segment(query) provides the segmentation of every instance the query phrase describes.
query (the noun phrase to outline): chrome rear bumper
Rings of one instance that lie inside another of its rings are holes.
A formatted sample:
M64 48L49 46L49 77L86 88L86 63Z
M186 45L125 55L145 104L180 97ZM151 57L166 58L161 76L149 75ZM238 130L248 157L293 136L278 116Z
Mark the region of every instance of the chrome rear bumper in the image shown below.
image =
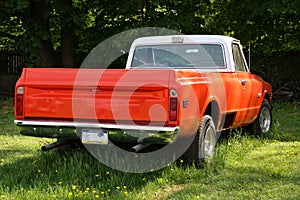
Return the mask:
M138 139L143 138L143 143L156 143L160 144L169 143L173 142L176 138L179 131L179 126L174 127L152 126L137 125L117 124L96 123L78 122L51 121L33 120L15 120L14 122L17 126L21 127L21 134L24 135L39 137L59 138L70 139L80 139L80 136L82 129L104 129L109 131L109 140L117 142L130 142L135 143Z

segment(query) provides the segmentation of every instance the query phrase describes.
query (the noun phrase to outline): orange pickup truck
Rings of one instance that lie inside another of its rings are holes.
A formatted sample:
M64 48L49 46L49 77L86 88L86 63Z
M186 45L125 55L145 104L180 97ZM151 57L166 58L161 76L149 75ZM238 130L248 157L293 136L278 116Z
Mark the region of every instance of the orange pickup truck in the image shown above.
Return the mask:
M21 134L31 136L57 138L58 142L44 146L43 151L62 145L67 141L79 140L85 144L101 145L118 144L123 143L132 144L131 150L135 152L153 145L167 145L184 138L192 138L186 148L182 150L184 160L200 163L214 154L214 150L218 135L223 130L248 126L255 134L263 134L270 130L272 119L271 107L272 97L272 87L260 77L251 73L244 56L239 40L231 37L211 35L170 35L138 38L132 43L127 60L126 69L63 69L25 68L16 85L15 94L15 124L21 127Z

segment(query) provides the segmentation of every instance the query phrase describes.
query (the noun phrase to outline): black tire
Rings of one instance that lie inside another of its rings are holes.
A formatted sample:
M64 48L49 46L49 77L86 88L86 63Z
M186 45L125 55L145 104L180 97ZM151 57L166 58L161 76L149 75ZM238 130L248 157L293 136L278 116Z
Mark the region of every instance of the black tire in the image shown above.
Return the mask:
M253 134L260 135L267 133L271 128L272 124L272 112L271 107L269 103L265 98L263 101L258 115L254 122L252 123L250 127Z
M190 163L194 163L196 167L202 167L206 165L207 163L211 162L214 152L216 141L216 133L215 126L213 120L209 115L205 115L202 119L199 126L194 139L192 143L186 152L184 153L183 158L184 162Z

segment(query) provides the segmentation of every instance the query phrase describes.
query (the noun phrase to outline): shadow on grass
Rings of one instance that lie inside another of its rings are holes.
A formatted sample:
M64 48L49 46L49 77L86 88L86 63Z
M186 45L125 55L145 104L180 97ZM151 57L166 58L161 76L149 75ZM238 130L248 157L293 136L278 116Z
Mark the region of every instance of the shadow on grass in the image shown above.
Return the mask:
M105 191L109 190L113 193L116 187L120 187L127 186L128 190L133 189L138 189L160 176L162 170L154 172L142 174L136 174L124 173L110 168L100 163L86 151L82 149L66 152L62 155L57 151L53 150L50 152L42 152L34 154L34 156L23 158L16 158L10 161L6 161L0 165L0 189L1 191L1 186L10 190L21 189L28 190L31 188L38 188L42 190L52 188L52 190L63 187L69 188L72 192L72 186L76 185L78 190L84 191L88 188L94 188ZM7 150L7 153L18 154L29 153L25 150L17 151L11 150Z
M247 129L242 128L233 130L227 130L222 132L220 136L219 141L225 141L231 138L236 136L241 137L245 136L252 137L260 139L273 140L277 140L286 142L295 141L300 141L300 105L297 103L287 103L282 102L278 103L273 103L273 121L271 129L269 132L263 135L254 135Z
M19 134L19 130L17 126L14 123L14 115L13 104L13 100L9 100L1 101L0 99L0 135L17 135Z
M300 141L300 106L298 103L294 102L295 103L277 102L279 103L274 103L273 116L273 123L272 130L265 136L268 138L281 141Z

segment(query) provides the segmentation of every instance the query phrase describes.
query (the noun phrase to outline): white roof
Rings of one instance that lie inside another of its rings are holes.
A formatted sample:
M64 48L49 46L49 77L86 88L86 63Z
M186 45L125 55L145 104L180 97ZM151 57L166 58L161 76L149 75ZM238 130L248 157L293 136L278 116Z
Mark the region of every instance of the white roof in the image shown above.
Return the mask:
M135 48L138 46L148 45L169 44L219 44L223 46L226 65L226 69L214 69L214 71L227 72L233 72L235 71L234 66L234 62L232 52L232 43L238 43L240 46L240 41L232 37L221 35L168 35L164 36L155 36L136 38L138 39L134 40L132 44L130 49L126 67L128 69L130 68ZM207 71L213 71L211 70L204 70Z
M184 44L191 43L214 43L229 44L231 45L233 41L239 42L240 41L232 37L221 35L168 35L166 36L158 36L142 37L135 40L132 44L132 46L146 45L157 44L168 44L175 43L177 42L172 42L172 38L182 38L182 42L179 42Z

